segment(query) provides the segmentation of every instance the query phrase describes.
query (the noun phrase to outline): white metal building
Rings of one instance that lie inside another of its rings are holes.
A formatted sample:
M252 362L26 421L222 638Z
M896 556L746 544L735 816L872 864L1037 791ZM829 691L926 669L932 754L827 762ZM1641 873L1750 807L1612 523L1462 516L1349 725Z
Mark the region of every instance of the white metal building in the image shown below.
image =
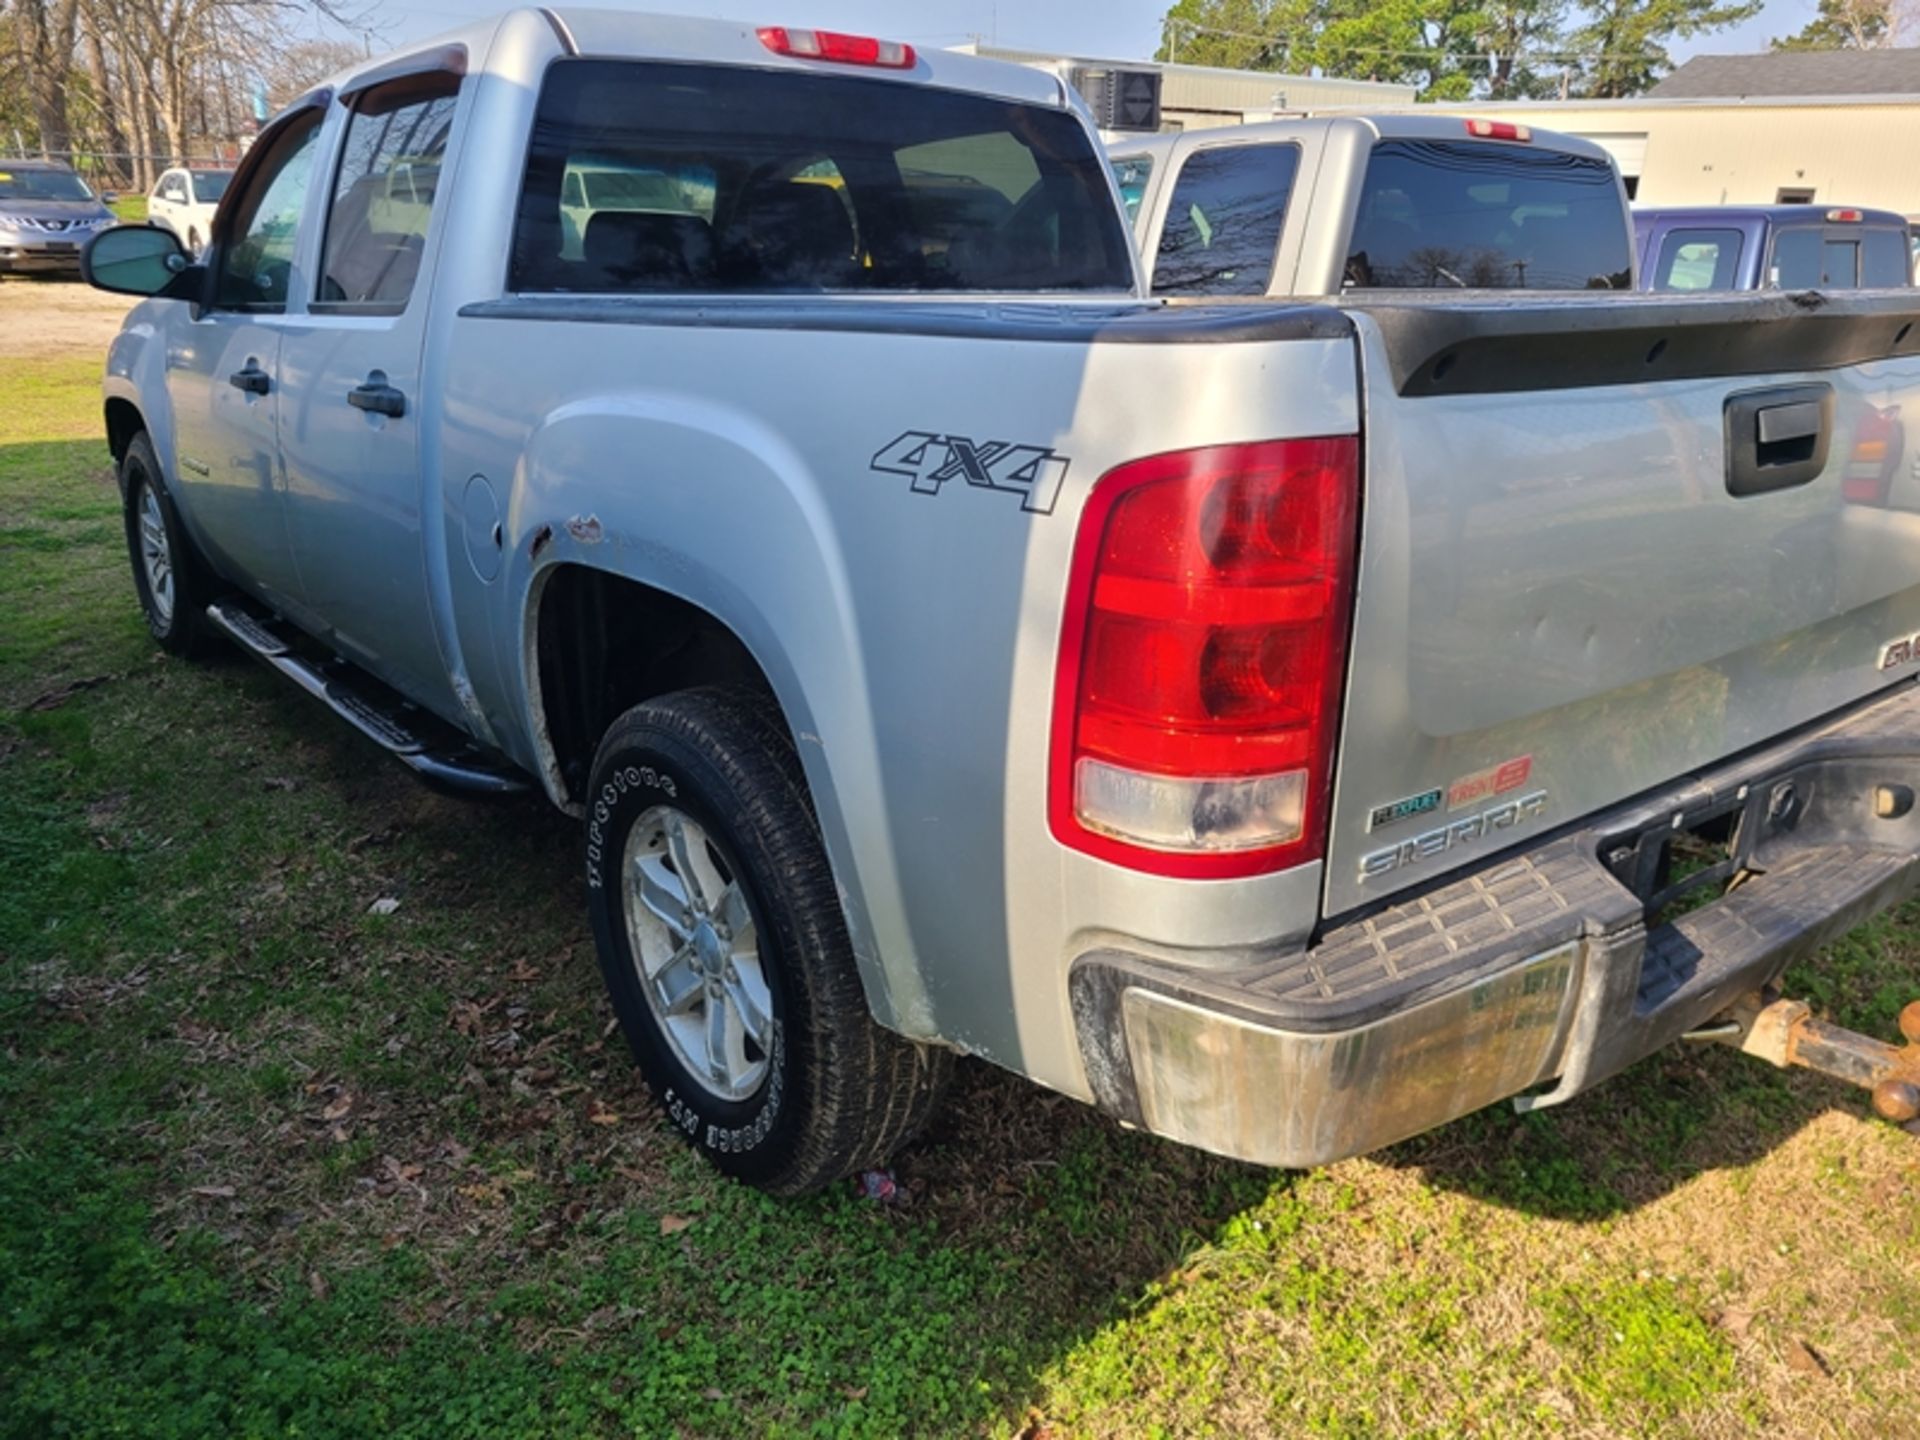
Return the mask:
M1062 55L970 43L959 48L985 57L1024 64L1067 76L1074 69L1154 70L1161 75L1161 129L1178 130L1237 124L1315 108L1411 105L1417 96L1416 86L1145 61Z

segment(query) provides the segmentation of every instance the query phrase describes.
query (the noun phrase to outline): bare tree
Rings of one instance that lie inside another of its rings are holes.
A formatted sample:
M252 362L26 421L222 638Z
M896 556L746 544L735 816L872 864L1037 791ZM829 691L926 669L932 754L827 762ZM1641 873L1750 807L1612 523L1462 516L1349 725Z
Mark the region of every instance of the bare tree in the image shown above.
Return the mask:
M362 58L361 48L326 33L372 34L383 28L370 12L350 8L365 0L0 0L0 149L20 145L81 163L108 182L148 187L165 166L233 154L254 128L250 98L256 87L283 103L324 75Z
M346 40L316 39L296 43L277 52L261 70L268 94L275 105L285 105L310 90L331 75L364 59L362 47Z

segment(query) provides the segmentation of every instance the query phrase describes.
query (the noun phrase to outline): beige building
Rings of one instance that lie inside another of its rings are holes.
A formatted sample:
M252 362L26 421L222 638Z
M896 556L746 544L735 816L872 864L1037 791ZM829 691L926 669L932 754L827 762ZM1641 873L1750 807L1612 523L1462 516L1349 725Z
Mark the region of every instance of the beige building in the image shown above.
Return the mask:
M1417 105L1414 87L1332 78L1066 56L983 45L962 47L988 57L1032 65L1071 78L1074 70L1151 69L1161 74L1161 129L1184 130L1335 110L1495 115L1590 138L1612 153L1638 203L1664 205L1753 204L1796 200L1884 208L1920 217L1920 48L1841 52L1788 52L1696 57L1638 100Z
M1589 138L1612 152L1638 203L1662 205L1754 204L1792 201L1877 207L1920 216L1920 48L1841 52L1786 52L1698 57L1677 69L1641 100L1549 102L1432 107L1508 118Z

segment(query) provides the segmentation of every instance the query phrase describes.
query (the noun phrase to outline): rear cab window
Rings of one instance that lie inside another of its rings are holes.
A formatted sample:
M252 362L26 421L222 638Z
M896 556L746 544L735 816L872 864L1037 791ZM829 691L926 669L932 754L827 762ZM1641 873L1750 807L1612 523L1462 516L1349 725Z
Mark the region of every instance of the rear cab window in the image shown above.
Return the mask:
M1795 226L1778 230L1774 237L1767 284L1784 289L1906 288L1912 283L1904 233L1888 227L1850 228Z
M1906 234L1900 230L1880 227L1864 230L1861 239L1861 285L1867 288L1903 288L1911 285L1911 271Z
M460 77L444 72L433 72L376 86L353 97L327 218L315 308L391 314L404 309L418 277L459 91Z
M1632 244L1622 191L1612 165L1607 160L1514 143L1393 139L1377 142L1369 160L1346 265L1345 286L1350 289L1628 289L1632 279Z
M1788 289L1819 288L1825 281L1822 231L1811 226L1779 229L1773 237L1768 279L1771 286Z
M1131 254L1101 155L1070 112L894 81L667 62L570 59L553 63L542 86L516 224L508 284L515 292L696 293L1128 291L1133 283Z
M1176 174L1154 259L1153 289L1156 294L1188 296L1245 296L1265 294L1271 283L1278 246L1301 157L1300 147L1291 143L1213 146L1194 151Z
M1652 288L1657 291L1687 292L1732 290L1737 287L1743 239L1740 230L1688 228L1671 231L1664 237L1655 265Z

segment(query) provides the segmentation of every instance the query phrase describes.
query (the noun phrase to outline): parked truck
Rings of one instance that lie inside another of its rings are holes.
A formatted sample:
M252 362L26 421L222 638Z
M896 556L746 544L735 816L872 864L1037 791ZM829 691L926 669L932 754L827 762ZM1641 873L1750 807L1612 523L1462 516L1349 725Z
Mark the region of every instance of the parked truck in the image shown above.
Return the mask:
M1704 1024L1780 1060L1843 1054L1890 1115L1920 1109L1912 1053L1812 1032L1764 991L1789 964L1914 889L1920 841L1920 552L1911 515L1849 500L1838 483L1865 417L1920 396L1920 303L1908 295L1371 294L1326 304L1165 305L1150 298L1096 134L1072 93L1044 73L833 31L525 9L348 72L272 121L244 158L199 263L157 229L110 230L85 255L93 283L142 295L107 357L104 422L123 490L134 586L156 641L175 655L227 640L267 662L427 780L473 794L536 790L581 822L585 904L615 1012L667 1119L729 1175L789 1194L879 1162L925 1121L957 1054L976 1055L1159 1135L1265 1164L1308 1165L1380 1147L1504 1098L1554 1105ZM656 176L671 204L572 211L568 175ZM1624 220L1578 252L1593 276L1631 269ZM375 206L398 166L437 177L417 206Z
M1774 289L1823 291L1902 287L1911 284L1913 263L1905 219L1897 213L1854 207L1781 204L1777 205L1637 209L1633 212L1642 289L1665 292Z
M1172 299L1325 296L1387 290L1572 290L1633 288L1628 199L1612 160L1591 141L1507 122L1446 115L1350 115L1288 120L1113 141L1108 148L1152 294Z

